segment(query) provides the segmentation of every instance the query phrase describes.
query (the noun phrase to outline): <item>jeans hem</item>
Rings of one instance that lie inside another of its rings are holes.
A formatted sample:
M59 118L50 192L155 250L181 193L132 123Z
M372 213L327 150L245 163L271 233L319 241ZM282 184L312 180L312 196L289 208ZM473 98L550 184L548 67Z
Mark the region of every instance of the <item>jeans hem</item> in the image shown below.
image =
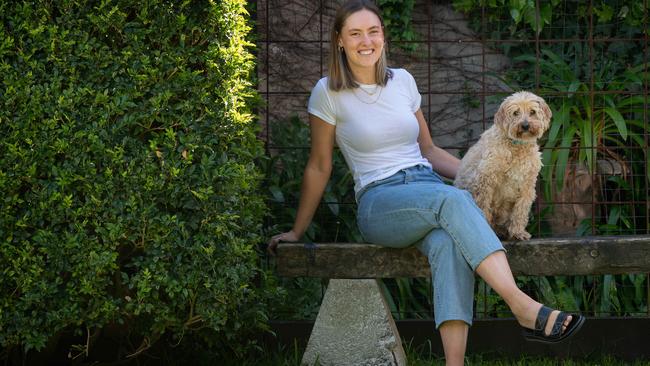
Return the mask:
M473 322L473 317L469 315L469 318L466 316L454 314L444 316L440 316L440 322L437 316L434 320L435 324L435 329L439 329L441 325L445 322L450 321L461 321L465 322L468 326L472 326Z
M497 252L500 251L506 252L505 248L501 247L502 248L491 248L491 250L487 251L486 254L481 257L480 258L476 263L477 264L471 263L470 262L471 269L475 272L478 267L486 258L492 254Z

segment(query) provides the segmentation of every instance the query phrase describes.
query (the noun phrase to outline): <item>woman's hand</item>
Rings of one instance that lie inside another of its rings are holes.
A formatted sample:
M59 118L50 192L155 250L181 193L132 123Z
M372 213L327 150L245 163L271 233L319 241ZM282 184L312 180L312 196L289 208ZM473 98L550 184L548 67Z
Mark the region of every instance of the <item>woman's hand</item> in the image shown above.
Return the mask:
M268 244L267 251L271 256L276 254L275 250L280 241L289 242L297 242L300 238L292 229L291 231L275 235L269 240Z

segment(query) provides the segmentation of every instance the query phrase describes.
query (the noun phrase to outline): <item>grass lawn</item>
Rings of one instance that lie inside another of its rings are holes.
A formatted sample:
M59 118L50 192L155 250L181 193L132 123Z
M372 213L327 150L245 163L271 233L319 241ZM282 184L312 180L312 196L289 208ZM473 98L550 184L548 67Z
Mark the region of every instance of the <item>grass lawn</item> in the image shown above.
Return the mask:
M479 355L473 354L466 357L465 365L483 365L504 366L508 365L527 366L626 366L650 366L650 360L641 360L633 362L625 361L608 356L585 359L558 359L546 357L528 356L522 356L518 358L500 358L494 355ZM227 365L248 366L301 366L301 360L303 349L296 346L287 349L277 350L265 350L264 356L245 361L240 360L235 363ZM431 354L427 352L420 352L407 348L406 350L409 366L428 366L437 365L444 366L444 360L441 356Z

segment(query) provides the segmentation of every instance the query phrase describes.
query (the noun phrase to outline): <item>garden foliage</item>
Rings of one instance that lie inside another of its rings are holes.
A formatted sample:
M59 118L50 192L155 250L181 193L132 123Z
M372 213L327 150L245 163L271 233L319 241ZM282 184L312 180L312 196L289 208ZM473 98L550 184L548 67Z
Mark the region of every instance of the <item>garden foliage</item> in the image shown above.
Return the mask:
M145 349L163 336L178 344L191 335L220 350L243 351L235 340L265 326L264 298L272 291L251 285L260 275L255 250L265 209L258 189L261 175L253 162L264 153L257 138L250 105L257 99L251 81L254 65L244 0L196 1L44 1L16 2L0 1L0 194L0 348L42 349L63 333L76 332L88 337L107 326L126 328L134 348Z

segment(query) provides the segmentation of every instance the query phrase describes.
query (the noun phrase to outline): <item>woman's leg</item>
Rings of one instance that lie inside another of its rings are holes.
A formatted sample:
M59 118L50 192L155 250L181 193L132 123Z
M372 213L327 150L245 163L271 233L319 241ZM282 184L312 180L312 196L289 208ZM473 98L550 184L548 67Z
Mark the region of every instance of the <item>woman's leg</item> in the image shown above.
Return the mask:
M439 328L440 335L442 341L446 364L446 366L463 366L465 356L469 325L462 320L451 320L443 323Z
M506 302L521 325L527 328L533 328L541 304L532 299L517 287L499 240L487 223L480 210L469 193L444 184L428 184L406 183L408 175L404 178L405 183L377 188L366 193L359 205L359 226L366 239L375 243L395 247L402 247L421 239L433 229L442 229L447 232L471 268L479 274ZM559 312L553 312L546 326L551 327ZM571 320L570 316L565 322L565 327Z
M406 172L400 174L390 182L369 191L361 198L358 212L359 228L367 241L391 247L405 247L418 242L417 246L427 257L431 266L435 320L442 339L447 365L463 365L466 347L468 328L472 321L472 316L475 273L453 240L440 226L436 208L442 205L447 198L448 192L457 190L447 186L438 179L424 183L418 181L418 177ZM498 247L488 249L480 258L495 250L502 249L499 242Z
M498 239L485 220L482 214L467 191L455 190L461 194L450 192L449 197L439 209L441 227L450 235L476 273L484 279L506 302L521 325L532 330L535 325L535 321L542 304L534 300L518 288L515 282L504 251L494 251L487 253L484 247L488 242L487 247L493 247ZM549 334L560 311L553 311L546 324L545 334ZM564 330L570 324L572 317L568 316L564 322ZM475 210L479 210L479 215L474 214Z
M434 229L416 246L427 256L431 269L435 320L441 336L447 366L456 365L463 365L467 341L468 329L472 321L474 285L475 276L473 271L467 263L449 235L442 229Z
M450 320L460 320L471 326L472 322L475 274L462 255L453 241L445 231L440 229L433 229L422 241L417 244L417 248L426 255L430 265L433 291L433 300L435 320L437 327Z
M532 329L534 327L536 318L542 304L534 300L522 291L517 286L508 263L507 258L504 252L495 252L484 259L476 269L477 274L483 278L505 301L515 316L521 326ZM544 333L549 334L560 311L553 311L549 317ZM564 323L564 330L570 324L572 317L568 316Z
M367 191L361 198L359 203L358 218L359 228L367 241L391 247L404 247L421 240L435 229L443 229L452 240L457 251L473 271L477 271L506 301L521 324L528 328L533 328L535 319L541 305L530 298L516 286L500 241L489 226L469 193L438 182L420 182L420 172L412 169L402 171L389 179L386 183ZM458 333L454 323L449 323L450 328L444 327L445 337L449 336L447 344L459 345L453 341ZM547 324L551 325L557 316L557 311L550 318ZM463 354L466 341L462 341ZM452 286L445 285L439 288L447 288ZM570 322L570 318L565 322L565 326Z

